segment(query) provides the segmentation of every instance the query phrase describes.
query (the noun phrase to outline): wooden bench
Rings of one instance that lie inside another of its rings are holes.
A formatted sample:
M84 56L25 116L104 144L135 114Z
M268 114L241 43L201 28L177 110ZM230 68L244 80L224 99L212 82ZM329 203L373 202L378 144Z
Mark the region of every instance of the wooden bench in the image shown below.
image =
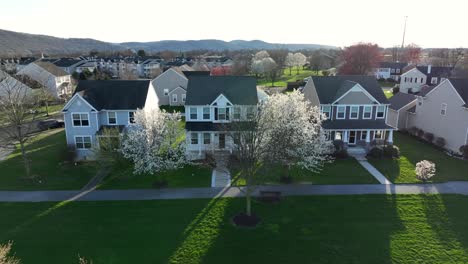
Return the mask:
M260 191L260 195L258 199L263 202L279 202L281 199L281 192L277 191Z

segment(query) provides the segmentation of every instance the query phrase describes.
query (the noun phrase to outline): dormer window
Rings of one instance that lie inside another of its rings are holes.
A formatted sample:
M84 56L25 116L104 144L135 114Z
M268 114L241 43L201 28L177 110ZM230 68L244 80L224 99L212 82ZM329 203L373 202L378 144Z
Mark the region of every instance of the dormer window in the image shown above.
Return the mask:
M437 84L438 78L436 77L432 77L431 80L431 84Z

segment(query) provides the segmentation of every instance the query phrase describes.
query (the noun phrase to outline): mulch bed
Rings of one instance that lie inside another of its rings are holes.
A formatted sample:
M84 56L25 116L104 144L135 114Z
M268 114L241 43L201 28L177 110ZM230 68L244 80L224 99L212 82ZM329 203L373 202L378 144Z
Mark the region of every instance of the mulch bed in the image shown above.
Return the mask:
M253 214L250 216L244 213L240 213L232 218L234 225L242 227L256 227L260 222L260 218Z

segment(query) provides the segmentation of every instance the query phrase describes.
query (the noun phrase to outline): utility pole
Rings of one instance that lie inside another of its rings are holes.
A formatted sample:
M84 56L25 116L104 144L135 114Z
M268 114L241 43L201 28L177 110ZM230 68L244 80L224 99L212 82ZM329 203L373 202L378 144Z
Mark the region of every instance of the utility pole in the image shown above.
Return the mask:
M406 30L407 20L408 16L405 16L404 28L402 41L401 48L401 53L403 53L405 38ZM397 61L398 59L398 55L397 56ZM396 53L398 54L398 52Z

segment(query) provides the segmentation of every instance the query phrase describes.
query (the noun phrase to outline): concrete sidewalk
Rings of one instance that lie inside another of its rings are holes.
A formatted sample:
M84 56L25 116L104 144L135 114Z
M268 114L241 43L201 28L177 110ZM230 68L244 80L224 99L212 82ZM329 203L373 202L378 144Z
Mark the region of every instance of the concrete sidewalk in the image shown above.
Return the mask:
M0 191L0 201L5 202L40 202L49 201L53 202L62 201L101 201L124 200L145 200L180 199L212 198L219 197L240 197L244 196L243 188L233 187L227 187L225 188L195 188L163 189L159 190L151 189L125 190L98 190L76 191ZM283 196L333 195L354 195L377 194L455 194L468 195L468 182L446 182L448 183L428 184L404 184L392 185L370 184L348 185L288 185L266 186L258 186L255 195L258 195L261 190L280 191Z

